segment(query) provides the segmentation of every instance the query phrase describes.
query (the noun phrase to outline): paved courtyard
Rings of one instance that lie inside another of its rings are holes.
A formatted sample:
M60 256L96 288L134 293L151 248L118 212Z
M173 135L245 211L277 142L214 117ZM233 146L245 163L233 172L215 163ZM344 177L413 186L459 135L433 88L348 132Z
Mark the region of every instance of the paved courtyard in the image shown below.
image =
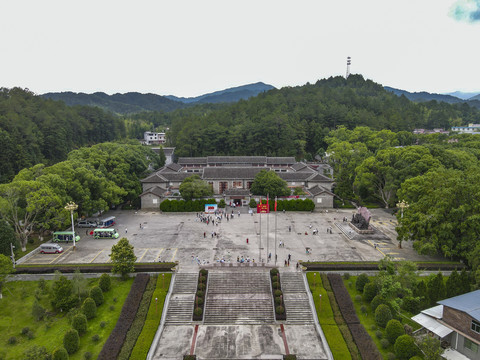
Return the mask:
M275 219L275 213L250 215L245 207L240 209L242 215L238 216L239 208L234 209L227 207L226 211L231 214L233 209L234 218L226 222L225 216L221 222L208 225L197 218L196 213L184 214L163 213L151 211L110 211L103 216L116 216L117 222L115 226L121 237L127 237L134 247L138 262L180 261L180 271L198 268L197 261L202 264L220 262L237 262L237 258L274 263L276 255L278 266L284 266L289 253L291 257L290 267L295 266L298 260L339 261L356 261L379 260L388 254L397 259L419 260L428 258L415 253L410 243L404 243L401 250L397 245L395 228L397 220L386 211L379 209L372 210L372 224L378 230L375 235L358 235L349 231L348 224L342 221L344 217L350 219L354 210L344 210L308 213L292 212L278 212ZM80 228L76 229L81 237L74 252L71 243L62 245L66 251L61 254L35 254L24 263L39 264L72 263L104 263L110 261L109 255L111 248L118 240L93 239L91 235L86 235L87 229ZM313 229L318 229L318 234L313 235ZM306 248L310 248L311 252L307 255ZM284 246L279 247L280 240ZM270 253L271 260L267 261Z

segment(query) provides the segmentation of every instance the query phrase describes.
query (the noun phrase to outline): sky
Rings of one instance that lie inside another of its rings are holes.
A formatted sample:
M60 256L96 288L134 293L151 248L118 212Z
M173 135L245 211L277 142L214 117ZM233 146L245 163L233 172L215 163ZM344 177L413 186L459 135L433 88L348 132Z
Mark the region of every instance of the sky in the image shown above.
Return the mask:
M0 87L25 87L38 94L61 91L123 93L132 91L189 97L260 81L277 87L296 86L332 76L345 75L347 55L352 58L351 71L383 85L411 91L424 91L442 93L457 91L480 92L480 0L294 0L138 0L134 1L114 0L0 0Z

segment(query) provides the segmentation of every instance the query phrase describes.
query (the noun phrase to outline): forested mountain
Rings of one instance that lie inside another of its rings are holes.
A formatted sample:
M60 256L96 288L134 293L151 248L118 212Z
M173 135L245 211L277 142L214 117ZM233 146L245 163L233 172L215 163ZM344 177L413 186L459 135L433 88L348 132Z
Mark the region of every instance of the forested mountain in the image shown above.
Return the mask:
M118 139L125 137L124 121L97 108L82 106L69 107L62 102L44 99L26 90L18 88L7 89L1 87L0 92L0 182L10 181L18 171L39 163L52 164L65 159L70 151L82 146Z
M168 112L185 106L182 102L172 100L160 95L152 94L143 94L136 92L131 92L123 94L118 93L113 95L109 95L102 92L98 92L91 94L68 92L62 92L58 93L47 93L40 96L45 98L64 101L68 105L85 105L99 107L105 110L118 114L123 114L136 113L144 111L157 111Z
M166 96L167 98L189 104L194 103L215 103L232 102L236 102L240 100L245 100L251 97L257 96L258 94L275 88L271 85L265 84L262 82L257 82L259 83L250 84L231 88L206 94L196 97L192 97L188 98L172 96L173 95Z
M433 101L421 103L412 102L404 96L397 96L386 90L381 85L365 79L360 75L351 75L347 80L341 76L320 80L315 84L271 90L256 97L233 104L216 107L205 105L178 110L158 117L157 121L162 124L171 124L168 134L169 145L176 146L176 156L240 155L294 156L309 159L325 150L327 146L325 139L329 131L342 124L351 130L357 126L367 126L375 130L389 129L395 131L404 130L410 132L415 128L441 128L448 129L453 125L480 122L480 111L465 104L451 104Z
M402 96L403 95L412 101L417 102L426 102L434 100L436 101L449 103L451 104L462 103L466 103L471 106L476 107L480 109L480 101L471 101L474 100L480 100L480 98L478 99L473 98L465 99L454 96L450 94L440 94L424 92L410 92L403 90L392 88L387 86L383 86L386 90L391 92L398 96Z

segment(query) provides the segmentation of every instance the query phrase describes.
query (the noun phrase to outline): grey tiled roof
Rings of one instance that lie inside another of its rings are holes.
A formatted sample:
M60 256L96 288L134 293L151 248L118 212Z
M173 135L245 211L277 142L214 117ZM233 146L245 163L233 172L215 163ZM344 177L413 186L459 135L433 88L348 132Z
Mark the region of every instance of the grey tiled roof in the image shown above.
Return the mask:
M231 188L224 191L225 195L232 196L236 196L234 195L241 196L249 196L250 194L250 190L246 189L235 188Z
M254 167L208 167L203 169L203 180L212 180L216 179L223 180L221 179L230 180L253 180L258 173L262 170L269 170L268 168Z
M267 157L266 162L267 165L289 165L297 163L294 157Z
M163 147L164 154L167 156L172 155L174 153L175 147Z
M307 167L307 165L303 163L299 162L300 163L295 163L290 167L296 171L298 171L306 167Z
M207 161L209 165L218 164L233 164L231 165L240 164L266 164L267 157L263 156L208 156Z
M330 178L321 174L318 173L316 174L308 180L310 181L325 182L332 182L335 181Z
M166 180L161 177L161 171L165 168L161 168L160 170L148 176L148 177L141 180L139 180L143 183L154 183L163 182Z
M198 165L206 165L207 163L207 158L205 157L180 157L178 160L178 164L183 165L193 164Z
M160 197L164 194L167 190L158 186L155 186L151 188L142 193L140 196L142 196L150 193Z
M311 194L311 195L316 196L322 193L326 193L333 196L335 195L332 192L322 186L316 185L313 187L305 190Z
M168 181L182 181L186 178L195 174L183 172L162 172L161 175L164 178ZM200 175L202 174L198 174L196 175Z
M437 302L440 304L466 313L478 321L480 321L480 289L475 291L471 292L451 298L443 300Z
M173 171L178 171L183 168L182 167L181 165L174 163L172 163L168 165L165 167Z
M312 176L312 172L282 172L280 173L276 173L280 176L279 177L286 181L306 181Z

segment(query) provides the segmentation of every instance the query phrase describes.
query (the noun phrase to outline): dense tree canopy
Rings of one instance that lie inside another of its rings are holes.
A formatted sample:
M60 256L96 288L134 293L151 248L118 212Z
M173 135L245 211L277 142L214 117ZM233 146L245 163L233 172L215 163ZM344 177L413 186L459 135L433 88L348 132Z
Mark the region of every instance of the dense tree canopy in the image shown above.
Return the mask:
M101 142L119 139L125 137L125 126L122 120L97 108L84 106L68 107L63 102L44 99L35 95L30 91L17 88L8 89L0 87L0 182L11 181L17 172L26 167L30 167L39 163L52 164L59 161L65 160L68 153L76 148Z
M200 178L198 175L192 175L192 176L185 178L179 188L180 193L183 199L187 201L194 199L197 199L207 197L213 195L213 190L211 186Z
M251 190L252 194L257 195L270 196L271 200L272 199L278 196L286 196L290 195L290 190L288 189L286 181L282 180L274 171L261 170L256 176L250 190Z

